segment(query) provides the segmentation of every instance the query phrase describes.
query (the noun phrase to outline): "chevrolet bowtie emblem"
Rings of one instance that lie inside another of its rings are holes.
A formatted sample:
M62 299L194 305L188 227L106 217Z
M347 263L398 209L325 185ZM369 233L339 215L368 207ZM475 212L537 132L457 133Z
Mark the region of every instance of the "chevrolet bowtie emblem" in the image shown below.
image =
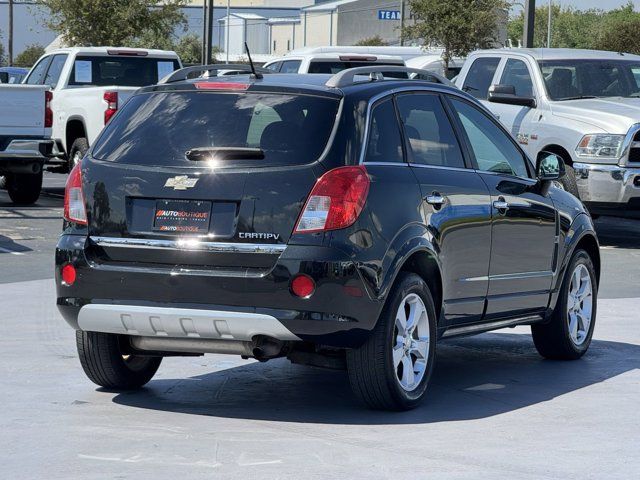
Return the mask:
M177 176L167 179L167 180L164 186L173 188L175 190L185 190L191 188L195 186L198 180L197 178L190 178L185 175L181 176Z

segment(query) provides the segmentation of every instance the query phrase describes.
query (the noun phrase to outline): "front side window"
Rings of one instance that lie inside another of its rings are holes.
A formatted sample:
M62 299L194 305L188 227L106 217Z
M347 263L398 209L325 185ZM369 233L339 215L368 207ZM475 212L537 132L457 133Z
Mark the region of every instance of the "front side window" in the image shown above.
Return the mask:
M500 57L482 57L475 60L472 64L467 73L462 90L468 93L478 99L485 100L487 99L489 87L491 86L493 78L500 62Z
M439 97L433 94L409 94L399 96L397 100L398 108L403 125L405 136L409 144L411 162L426 165L464 168L464 160L454 132Z
M62 70L66 62L68 55L66 54L61 54L57 55L54 55L44 80L44 84L49 85L54 89L58 83Z
M386 99L375 105L372 111L367 146L365 161L370 162L400 163L404 162L402 146L402 139L394 106L391 99Z
M478 168L481 171L504 174L527 178L529 177L525 157L508 135L504 132L482 111L466 102L452 98L451 101L463 127L476 160Z
M42 84L48 67L51 61L51 56L44 58L37 63L32 69L30 73L25 82L26 84L30 84L34 85L38 84Z
M531 98L534 96L533 91L533 83L527 66L524 61L517 59L508 59L505 66L502 76L499 83L503 85L510 85L515 87L515 94L519 96Z
M538 61L541 70L547 92L551 100L559 101L585 97L618 97L635 98L640 97L640 62L629 60L570 59L572 60L550 60Z

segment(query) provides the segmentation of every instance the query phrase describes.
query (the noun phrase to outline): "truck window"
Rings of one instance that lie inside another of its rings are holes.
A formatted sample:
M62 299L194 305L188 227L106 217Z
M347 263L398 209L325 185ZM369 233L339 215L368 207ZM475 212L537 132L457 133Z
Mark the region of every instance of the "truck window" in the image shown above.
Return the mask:
M298 73L301 64L301 60L290 60L288 61L283 61L280 69L280 73Z
M68 55L66 54L57 54L59 55L54 55L49 67L43 83L47 85L51 85L52 89L56 87L60 77L63 68L66 62Z
M500 84L514 86L516 95L530 98L534 96L533 91L533 83L527 66L524 61L517 59L508 59L505 66L500 82Z
M462 90L481 100L486 100L488 94L488 90L490 86L500 61L500 57L482 57L475 60L472 64L467 73Z
M180 68L177 60L142 57L124 56L91 56L79 55L75 59L68 84L70 86L81 86L85 85L100 86L145 86L155 84L162 78L176 69Z
M308 74L335 74L347 69L360 67L381 66L390 65L392 66L403 67L404 65L393 63L358 61L350 61L330 60L328 61L314 60L310 62ZM388 72L383 75L390 78L407 78L407 74L403 72Z
M30 73L25 82L26 84L30 84L34 85L39 84L43 84L43 82L46 72L51 61L51 56L47 56L39 61L32 69Z

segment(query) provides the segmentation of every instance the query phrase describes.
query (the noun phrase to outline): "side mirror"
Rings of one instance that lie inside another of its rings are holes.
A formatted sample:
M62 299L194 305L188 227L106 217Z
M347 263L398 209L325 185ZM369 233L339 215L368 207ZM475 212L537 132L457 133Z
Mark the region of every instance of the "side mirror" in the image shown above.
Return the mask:
M554 153L542 151L538 155L537 159L536 174L537 178L540 182L557 180L561 178L565 175L565 165L563 159Z
M0 83L9 83L9 76L8 72L0 72Z
M535 98L531 97L518 96L516 93L515 86L511 85L493 85L489 88L488 95L488 101L494 103L498 103L522 106L531 107L536 107L536 102Z

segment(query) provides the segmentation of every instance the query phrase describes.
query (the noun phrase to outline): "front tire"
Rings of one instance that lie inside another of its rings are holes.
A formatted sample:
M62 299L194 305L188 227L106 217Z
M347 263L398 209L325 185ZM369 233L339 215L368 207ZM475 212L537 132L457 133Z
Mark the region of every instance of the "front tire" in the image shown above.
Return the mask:
M130 355L123 355L119 337L114 334L81 331L76 332L76 344L82 368L89 379L96 384L109 389L120 390L130 390L140 388L152 379L159 366L163 357L154 357Z
M38 199L41 193L43 180L43 174L41 170L38 174L13 173L6 175L6 187L10 198L14 203L22 205L29 205L35 203Z
M347 351L347 367L350 383L355 395L370 408L385 410L407 410L415 407L424 399L434 366L436 346L436 317L434 303L430 290L422 278L415 274L402 272L393 286L377 324L366 343L359 348Z
M548 359L563 360L573 360L578 359L584 355L588 349L591 342L596 319L597 299L597 286L595 270L591 258L585 250L577 250L573 255L567 269L556 307L549 323L532 325L532 335L535 346L540 355Z
M579 199L580 198L576 180L575 171L572 166L567 163L565 158L565 175L559 180L564 190L570 193Z

